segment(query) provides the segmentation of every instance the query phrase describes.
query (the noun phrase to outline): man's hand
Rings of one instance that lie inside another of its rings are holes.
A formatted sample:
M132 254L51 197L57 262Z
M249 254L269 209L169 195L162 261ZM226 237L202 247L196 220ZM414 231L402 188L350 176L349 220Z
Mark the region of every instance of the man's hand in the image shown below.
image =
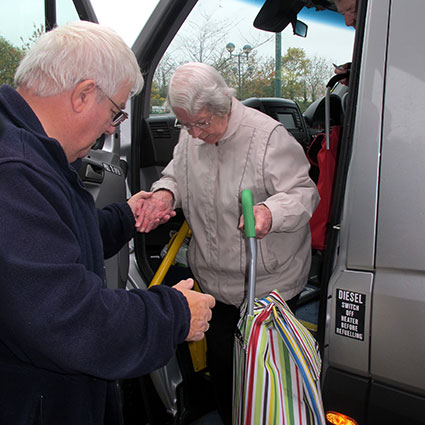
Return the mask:
M342 65L336 66L338 65L333 64L334 66L334 73L339 75L340 74L346 74L351 68L351 62L349 62ZM349 84L349 77L339 80L339 83L348 86Z
M151 192L140 191L134 195L129 199L127 201L132 211L135 218L136 221L137 219L138 211L143 199L148 199L152 196L153 192Z
M138 202L136 216L137 214L136 223L136 229L140 232L144 232L146 233L156 228L157 226L166 222L172 217L176 215L176 212L172 209L173 203L173 194L167 190L160 190L153 193L149 192L150 196L141 198Z
M272 221L272 216L270 211L267 206L262 204L260 205L254 205L253 210L255 221L255 231L257 239L261 239L265 237L269 232L271 227ZM244 220L242 215L240 219L239 227L240 231L244 229Z
M209 328L209 321L212 317L212 313L211 309L215 306L215 299L211 295L202 293L192 290L193 284L194 284L193 279L189 279L181 281L172 287L182 292L188 303L191 315L190 327L189 332L186 338L186 341L197 341L202 339L205 333Z

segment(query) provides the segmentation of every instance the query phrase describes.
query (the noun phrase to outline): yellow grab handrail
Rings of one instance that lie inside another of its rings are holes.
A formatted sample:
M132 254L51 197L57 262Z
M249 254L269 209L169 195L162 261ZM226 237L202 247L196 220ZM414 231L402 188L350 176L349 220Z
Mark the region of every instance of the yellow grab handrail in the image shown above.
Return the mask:
M172 236L169 242L167 252L163 259L150 284L149 287L161 284L171 266L174 262L178 251L186 237L191 237L192 232L187 222L184 221L178 232ZM206 360L206 340L204 336L203 340L189 342L188 344L194 370L196 372L202 371L207 367ZM199 287L196 281L194 281L194 289L200 291Z
M149 286L149 287L161 284L167 273L169 269L174 262L177 253L185 238L191 236L191 230L189 227L188 222L184 221L178 232L171 238L168 248L167 252L155 274Z

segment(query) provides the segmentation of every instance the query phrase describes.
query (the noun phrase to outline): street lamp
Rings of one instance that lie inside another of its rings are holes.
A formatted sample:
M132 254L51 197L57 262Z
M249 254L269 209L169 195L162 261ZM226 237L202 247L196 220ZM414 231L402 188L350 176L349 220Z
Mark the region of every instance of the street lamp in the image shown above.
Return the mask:
M232 53L235 51L235 45L230 42L226 44L226 49L229 53L229 59L237 58L237 65L238 87L238 96L241 100L242 90L242 79L246 72L251 70L253 68L248 67L245 73L242 72L242 60L248 61L248 55L252 52L253 48L248 44L244 45L242 49L243 50L236 54Z

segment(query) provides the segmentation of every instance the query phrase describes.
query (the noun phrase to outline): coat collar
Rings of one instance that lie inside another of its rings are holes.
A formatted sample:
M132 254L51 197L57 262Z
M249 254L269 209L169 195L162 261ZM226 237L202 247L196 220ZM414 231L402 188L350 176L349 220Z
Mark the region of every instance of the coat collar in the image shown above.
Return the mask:
M231 112L227 128L225 133L223 137L219 142L219 144L225 143L229 139L236 133L239 128L243 115L244 105L240 101L233 97L232 100Z

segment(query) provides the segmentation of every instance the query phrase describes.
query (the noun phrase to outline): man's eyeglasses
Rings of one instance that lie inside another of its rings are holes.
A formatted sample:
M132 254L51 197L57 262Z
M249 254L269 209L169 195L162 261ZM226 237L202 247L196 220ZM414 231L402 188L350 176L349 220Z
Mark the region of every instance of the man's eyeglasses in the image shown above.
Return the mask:
M212 114L210 118L211 119L204 121L200 122L196 122L192 124L186 123L182 123L176 118L174 125L176 128L180 129L184 128L188 131L195 127L200 129L204 129L210 126L212 122L213 116Z
M128 113L123 110L107 95L104 92L99 86L96 86L98 90L102 92L102 93L112 104L118 111L118 112L111 110L114 114L111 121L111 126L116 127L119 125L128 118Z
M110 97L105 94L105 96L119 112L111 111L115 114L114 115L111 121L111 126L116 127L119 125L128 118L128 113L121 109Z

